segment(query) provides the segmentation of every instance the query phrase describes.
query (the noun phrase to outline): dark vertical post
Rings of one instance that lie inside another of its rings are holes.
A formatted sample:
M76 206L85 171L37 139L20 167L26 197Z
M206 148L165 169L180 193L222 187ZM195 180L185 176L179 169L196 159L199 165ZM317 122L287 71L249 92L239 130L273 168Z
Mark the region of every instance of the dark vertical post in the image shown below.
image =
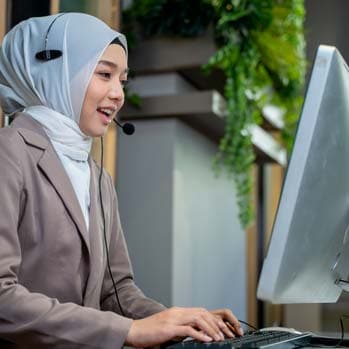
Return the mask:
M9 29L13 27L20 22L31 17L46 16L50 14L50 0L8 0L9 12Z
M264 257L264 248L265 226L265 196L264 171L264 167L263 163L258 164L257 181L257 264L258 280L260 275L263 263ZM264 327L264 304L261 300L257 300L257 322L258 328Z

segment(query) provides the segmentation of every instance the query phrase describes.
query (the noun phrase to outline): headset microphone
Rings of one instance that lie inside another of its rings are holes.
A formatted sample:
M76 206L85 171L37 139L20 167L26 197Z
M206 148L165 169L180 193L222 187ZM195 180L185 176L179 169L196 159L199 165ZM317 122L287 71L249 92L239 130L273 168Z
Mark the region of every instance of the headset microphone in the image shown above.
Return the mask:
M112 120L115 122L121 129L122 127L123 132L127 135L132 135L135 131L135 126L133 124L129 123L121 124L115 119Z

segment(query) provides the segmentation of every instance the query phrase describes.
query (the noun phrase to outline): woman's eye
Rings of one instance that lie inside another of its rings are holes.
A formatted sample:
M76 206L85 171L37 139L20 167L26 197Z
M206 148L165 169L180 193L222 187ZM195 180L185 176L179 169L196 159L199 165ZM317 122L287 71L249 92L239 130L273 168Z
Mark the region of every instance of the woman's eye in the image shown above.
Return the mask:
M100 72L97 74L101 76L101 77L109 79L111 76L111 74L107 72Z

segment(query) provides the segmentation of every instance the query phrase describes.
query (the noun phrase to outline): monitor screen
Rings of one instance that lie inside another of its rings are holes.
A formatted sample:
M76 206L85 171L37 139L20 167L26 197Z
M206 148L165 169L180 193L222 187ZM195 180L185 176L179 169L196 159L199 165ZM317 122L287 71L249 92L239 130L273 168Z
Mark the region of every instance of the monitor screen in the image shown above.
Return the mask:
M314 62L292 152L284 180L281 196L266 257L264 261L258 287L257 298L275 303L311 303L336 302L342 291L342 287L348 279L349 271L349 70L343 58L335 47L320 46Z

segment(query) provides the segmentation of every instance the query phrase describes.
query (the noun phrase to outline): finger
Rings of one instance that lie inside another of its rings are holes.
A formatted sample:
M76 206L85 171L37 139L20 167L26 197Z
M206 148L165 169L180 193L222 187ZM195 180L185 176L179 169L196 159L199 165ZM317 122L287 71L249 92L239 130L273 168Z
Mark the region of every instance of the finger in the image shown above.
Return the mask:
M182 337L186 337L188 336L193 338L202 342L211 342L213 339L205 333L201 331L195 330L193 327L189 326L178 326L176 331L177 335Z
M240 336L243 336L244 334L244 332L241 326L241 325L238 327L234 326L228 322L226 322L226 323L230 330L232 330L232 331Z
M224 332L222 332L222 329L227 327L226 326L225 324L222 320L220 316L213 315L212 313L208 312L208 321L210 322L221 338L223 341L224 339Z
M215 323L208 321L203 317L200 316L196 318L195 319L193 323L194 327L203 331L209 336L216 341L219 341L224 339L224 337L221 333L218 327Z
M202 308L178 308L173 310L177 313L176 319L177 325L181 326L182 325L190 325L195 328L203 331L213 339L216 341L224 340L224 335L221 331L218 325L218 321L222 321L218 316L218 318L206 309Z
M185 322L195 328L203 331L213 339L216 341L224 340L224 336L219 327L216 318L213 314L207 310L203 308L185 308L185 315L183 319L187 319Z
M221 316L223 320L227 323L228 323L233 326L232 330L239 335L243 335L243 331L240 323L233 313L228 309L220 309L213 311L213 313L214 314Z
M216 332L216 336L218 335L220 338L220 340L224 340L224 332L222 332L223 327L224 328L226 329L226 325L225 324L222 320L220 316L213 315L211 312L207 311L206 312L204 315L205 319L212 327ZM219 337L214 337L217 338Z
M220 328L220 329L224 334L226 336L230 338L234 338L235 336L231 329L229 328L228 323L226 323L221 320L220 320L218 324Z

